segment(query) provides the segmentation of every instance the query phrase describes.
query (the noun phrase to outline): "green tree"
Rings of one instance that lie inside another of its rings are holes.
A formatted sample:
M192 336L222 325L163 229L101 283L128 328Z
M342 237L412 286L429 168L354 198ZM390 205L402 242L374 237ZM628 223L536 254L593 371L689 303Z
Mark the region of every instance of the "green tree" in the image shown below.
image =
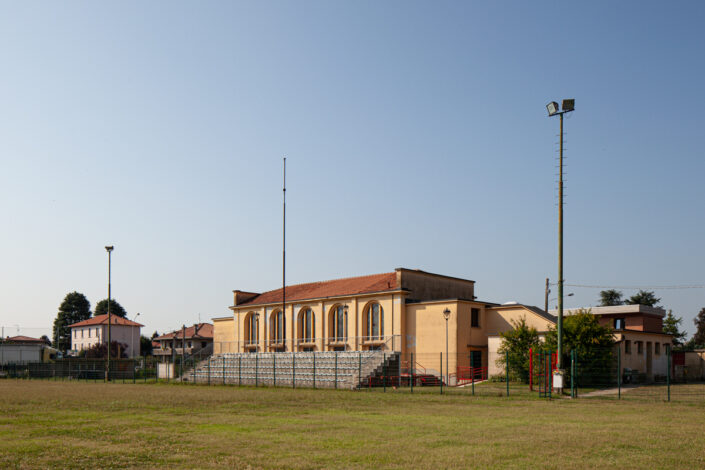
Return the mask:
M110 311L111 315L116 315L120 317L127 318L127 313L123 307L114 299L110 298ZM108 313L108 300L104 299L99 302L96 306L94 316L104 315Z
M71 347L71 333L69 325L88 319L91 315L90 308L90 303L84 295L75 291L66 295L60 306L53 325L53 345L56 349L64 352Z
M107 358L107 347L106 343L98 343L86 350L81 351L81 355L86 358L101 359ZM128 345L116 341L112 341L110 350L112 358L127 358L126 350Z
M150 355L152 355L153 351L152 339L146 336L142 335L141 334L140 341L140 347L141 355L145 356Z
M652 291L639 290L638 293L632 296L624 302L629 305L643 305L652 307L656 307L659 302L660 302L661 298L656 298L654 292Z
M692 338L692 342L696 348L705 348L705 308L702 308L693 320L696 326L696 331Z
M539 336L537 330L533 327L527 326L525 316L516 321L512 320L512 329L500 334L503 342L498 350L500 356L497 361L497 365L505 367L507 356L509 361L509 373L511 379L518 380L527 383L529 379L530 362L529 351L530 347L537 351L540 347Z
M608 378L616 377L611 370L614 363L613 347L614 343L613 331L610 327L600 325L597 317L588 309L580 309L573 314L565 317L563 321L563 364L570 364L570 354L574 350L582 383L600 383ZM550 328L546 335L545 342L545 348L552 350L557 350L557 333L556 328Z
M622 292L614 289L609 289L607 290L600 291L600 307L609 307L613 305L620 305L624 304L624 300L622 300Z
M672 314L672 310L668 310L667 314L663 321L663 331L664 333L673 335L673 343L674 347L678 347L683 346L686 335L686 332L679 331L679 327L682 321L682 317L676 317Z

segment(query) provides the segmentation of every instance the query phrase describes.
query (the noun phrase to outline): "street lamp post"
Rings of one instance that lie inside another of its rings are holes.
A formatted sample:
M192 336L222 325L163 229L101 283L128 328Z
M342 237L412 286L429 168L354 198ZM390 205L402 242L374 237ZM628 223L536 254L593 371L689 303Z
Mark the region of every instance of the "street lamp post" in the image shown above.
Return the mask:
M131 335L130 353L134 358L134 331L133 329ZM132 321L134 322L140 315L140 313L137 313L133 319Z
M564 283L563 274L563 122L564 114L570 112L574 111L575 99L564 99L562 103L562 110L558 110L558 103L554 101L549 103L546 107L550 117L558 115L560 118L559 177L559 203L558 208L559 212L558 221L559 228L558 239L558 308L557 331L557 366L560 383L557 384L556 388L562 389L562 375L563 365L562 352L563 318L563 287Z
M449 385L449 363L448 354L449 356L448 349L449 340L448 337L448 322L451 312L447 307L443 312L444 317L446 322L446 385Z
M108 281L108 317L107 340L107 359L106 380L109 381L110 379L111 345L111 313L110 309L111 299L111 254L114 249L114 246L105 246L109 258Z

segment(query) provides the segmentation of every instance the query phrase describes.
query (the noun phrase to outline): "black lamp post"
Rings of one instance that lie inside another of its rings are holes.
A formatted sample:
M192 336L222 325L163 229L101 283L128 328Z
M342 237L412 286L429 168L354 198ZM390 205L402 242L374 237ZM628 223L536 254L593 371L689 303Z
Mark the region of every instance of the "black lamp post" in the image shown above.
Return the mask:
M448 354L449 349L448 344L449 344L448 327L448 321L450 317L451 311L447 308L442 312L446 322L446 385L449 385L449 361L448 357L449 353Z

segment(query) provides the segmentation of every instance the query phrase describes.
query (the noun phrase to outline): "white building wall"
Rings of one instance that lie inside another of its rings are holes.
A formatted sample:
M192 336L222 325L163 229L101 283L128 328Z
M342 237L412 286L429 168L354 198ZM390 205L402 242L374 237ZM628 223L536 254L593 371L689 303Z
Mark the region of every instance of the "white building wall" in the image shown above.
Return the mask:
M78 352L91 347L102 342L107 342L107 325L90 325L92 326L76 327L72 328L71 338L72 342L72 349ZM136 326L118 325L113 325L111 329L111 340L127 345L126 354L130 357L140 356L140 334L141 328Z

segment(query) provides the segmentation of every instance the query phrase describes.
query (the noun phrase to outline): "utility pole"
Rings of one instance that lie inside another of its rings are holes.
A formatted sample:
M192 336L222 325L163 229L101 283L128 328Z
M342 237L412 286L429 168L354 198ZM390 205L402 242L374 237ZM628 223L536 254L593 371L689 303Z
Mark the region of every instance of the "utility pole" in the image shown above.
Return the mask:
M109 381L110 379L111 350L111 312L110 308L111 300L111 254L115 246L106 246L105 248L108 253L109 257L108 284L108 309L107 344L107 359L106 380Z
M547 312L548 312L548 306L550 290L549 283L549 278L546 278L545 287L545 307L544 311Z

